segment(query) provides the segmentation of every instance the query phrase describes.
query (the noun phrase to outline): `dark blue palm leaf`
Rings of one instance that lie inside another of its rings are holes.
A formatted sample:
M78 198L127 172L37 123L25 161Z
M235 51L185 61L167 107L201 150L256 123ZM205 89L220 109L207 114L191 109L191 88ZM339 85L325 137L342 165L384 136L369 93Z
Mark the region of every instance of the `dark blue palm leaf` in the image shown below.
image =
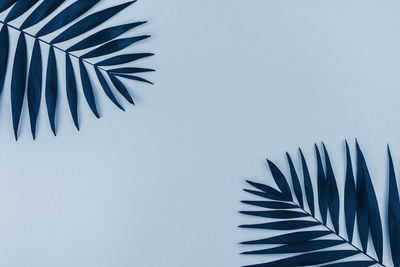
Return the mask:
M274 254L291 253L308 252L331 247L346 243L342 240L334 240L324 239L322 240L313 240L307 241L303 243L290 244L276 247L268 249L259 250L243 252L242 254L252 255L267 254Z
M30 116L31 131L34 139L36 138L36 127L38 115L40 107L42 91L42 63L40 43L36 38L33 50L31 60L29 71L27 90L29 114Z
M268 160L267 161L273 177L276 183L283 195L284 195L291 201L293 200L290 188L286 179L283 174L275 164Z
M18 138L18 131L21 114L25 92L26 85L27 67L27 49L25 36L22 32L19 36L14 61L11 84L11 101L13 122L14 134L16 141Z
M98 66L108 66L119 65L128 63L144 58L155 55L152 53L136 53L134 54L118 55L108 59L106 59L95 64Z
M97 118L101 118L97 110L97 108L93 90L89 76L89 75L84 64L82 60L79 61L79 62L81 78L83 91L88 104L94 114Z
M392 258L394 267L400 266L400 206L399 193L398 191L395 173L393 165L392 157L388 146L389 168L389 187L388 210L388 226L390 245Z
M124 74L115 73L111 73L110 75L117 76L121 78L123 78L136 81L152 84L153 84L153 83L147 80L140 77L134 75Z
M4 25L3 25L1 30L0 33L0 48L1 46L0 53L0 91L1 93L4 87L5 78L8 64L9 50L9 36L8 27Z
M302 212L287 210L274 210L272 211L241 211L240 213L244 214L249 215L267 218L283 219L287 219L298 218L307 217L308 215Z
M250 181L245 181L254 187L264 192L261 193L264 193L263 197L265 197L269 199L277 200L281 200L286 201L291 200L290 197L285 196L284 194L273 188L267 185ZM249 192L253 190L245 190L245 191Z
M315 211L314 204L314 194L311 180L308 168L303 153L301 149L299 149L300 154L301 158L303 172L304 182L304 188L307 201L312 216L314 216Z
M17 1L6 17L4 21L6 23L11 21L17 18L29 10L32 6L36 4L39 0L24 0L22 1Z
M304 207L303 200L302 192L300 183L296 171L289 153L286 153L287 158L290 170L292 181L293 186L295 194L301 208L303 208Z
M49 52L46 80L46 86L45 93L48 115L49 119L51 128L54 135L56 135L55 117L56 111L57 100L58 90L58 80L56 60L55 55L54 48L55 47L51 46Z
M119 36L128 31L145 23L147 23L145 21L143 22L138 22L121 25L105 29L98 32L84 39L76 44L75 44L65 51L69 52L77 51L90 48L98 45L103 44Z
M281 246L257 249L252 249L241 254L253 255L274 254L296 254L282 259L248 266L368 266L376 264L383 266L383 241L382 228L379 209L373 186L365 160L358 143L356 144L357 152L357 190L354 180L350 152L346 141L346 173L345 192L351 196L346 196L344 201L346 226L348 234L348 241L340 234L338 226L340 217L339 209L340 203L340 196L330 159L325 145L323 145L326 170L326 177L323 169L321 156L317 147L315 146L317 165L317 178L320 184L325 186L325 191L320 188L318 195L318 202L327 206L334 228L331 229L326 220L316 218L314 214L307 212L303 206L294 202L288 195L292 196L285 177L273 162L268 162L274 179L279 191L263 184L247 182L261 191L245 190L245 191L269 200L252 200L242 201L242 203L260 208L261 210L239 212L246 215L265 218L268 222L261 223L240 225L239 228L252 229L275 230L269 233L273 235L267 238L242 242L245 245L266 245L281 244ZM394 261L396 266L399 245L400 233L399 229L400 225L399 213L400 204L391 156L389 152L390 183L389 188L390 193L388 209L388 222L391 228L390 232L391 246ZM301 163L306 169L304 186L299 188L301 193L306 190L308 184L309 199L307 203L313 203L310 193L312 192L311 180L303 153L300 149ZM359 217L364 218L364 223L358 222L357 227L365 227L364 231L359 229L361 248L352 243L352 234L354 226L356 212ZM370 232L376 256L372 256L368 254L364 238L368 239ZM361 253L365 259L349 261L347 257ZM295 166L290 156L287 155L290 172L293 176ZM361 206L356 203L356 196L361 199L361 195L366 196L365 206ZM341 245L341 250L326 250L336 245ZM285 196L286 200L276 200L280 194ZM298 191L297 185L293 184L296 196ZM326 197L325 201L321 202L320 197ZM267 194L263 191L272 192Z
M69 27L52 40L50 43L54 44L66 41L76 37L90 30L103 23L109 19L135 2L137 1L135 0L123 4L102 10L91 15L77 22L73 25Z
M367 220L375 250L376 253L380 262L382 262L383 252L383 240L382 227L379 209L378 204L375 193L369 173L365 159L357 142L357 147L358 159L359 163L358 165L363 171L359 171L363 176L362 180L365 182L365 191L363 192L367 197L367 203L366 201L367 209Z
M151 72L155 71L153 69L143 68L125 67L121 67L123 68L117 68L108 70L108 72L118 74L124 73L125 74L131 74L140 73Z
M372 261L354 261L350 262L344 262L329 264L321 266L322 267L366 267L371 266L376 264L376 262Z
M346 177L345 184L344 205L346 225L347 234L349 242L352 242L353 236L354 227L356 210L357 205L356 198L356 191L353 171L351 158L349 148L346 141Z
M141 41L150 37L150 35L144 35L140 36L120 39L119 39L112 41L100 46L89 52L81 56L81 58L88 59L102 56L117 52L137 42Z
M78 0L62 11L53 18L43 27L39 31L35 36L40 37L49 34L63 27L72 22L84 14L102 0Z
M272 200L282 201L286 201L288 200L285 196L281 194L281 195L270 194L270 193L258 191L254 190L244 189L244 191L254 195L266 198Z
M243 228L261 229L280 230L297 230L315 226L320 225L319 223L315 221L301 220L284 220L286 221L281 221L258 224L242 225L238 227Z
M95 68L95 71L99 81L102 86L105 93L114 104L122 110L125 111L124 109L117 100L111 90L110 87L107 82L103 75L99 69Z
M267 208L272 209L292 209L297 208L297 206L293 204L287 202L271 201L242 201L242 203L259 207Z
M66 54L66 90L68 102L71 114L72 117L76 128L79 130L79 125L78 114L77 107L78 109L77 96L77 88L75 76L74 71L71 60L70 55Z
M361 154L360 148L357 143L357 180L356 185L357 207L357 223L360 241L362 246L363 251L366 252L367 248L368 236L369 232L368 217L368 197L366 192L367 188L365 178L364 169L362 165Z
M129 103L134 104L134 102L131 96L128 91L128 90L120 80L113 75L109 75L110 79L114 86L117 90Z
M17 0L2 0L0 3L0 12L3 12L4 11L13 5Z
M84 33L94 30L100 25L133 4L136 0L125 1L117 5L86 15L90 10L102 0L77 0L63 8L64 0L41 1L37 0L2 0L0 4L0 12L10 9L4 20L0 22L3 26L0 32L0 93L4 86L8 65L10 37L8 31L8 26L20 32L20 35L16 49L10 88L11 92L14 135L18 138L18 131L25 93L25 84L28 76L28 89L27 93L30 124L33 137L35 139L42 90L45 90L45 94L48 116L52 131L56 135L56 117L58 89L58 78L57 59L55 55L55 49L65 54L66 63L65 74L67 78L66 89L69 107L75 126L79 131L78 104L78 89L77 84L81 84L86 101L96 117L100 117L95 99L96 91L95 84L100 84L108 98L119 108L124 110L112 93L115 88L128 102L134 103L131 93L124 83L120 79L124 78L144 83L152 84L151 82L133 74L154 71L150 69L127 66L108 70L103 67L127 64L153 55L153 53L142 53L118 55L113 54L151 36L147 35L117 39L120 35L147 22L142 21L119 25L100 30L74 43L66 50L56 45L58 43L81 37ZM47 66L45 88L41 84L41 75L44 71L42 63L40 43L49 46L48 62ZM28 49L25 39L25 34L35 39L31 55L27 54ZM44 20L48 21L34 34L23 31L38 24ZM7 23L24 15L28 16L19 27L10 25ZM61 31L50 42L43 40L43 36L53 33L57 30ZM82 56L76 55L71 52L92 48ZM101 61L96 64L88 61L87 59L103 56ZM75 76L74 59L79 65L80 76ZM93 71L97 75L92 82L89 73ZM31 65L26 69L27 62ZM60 12L56 13L59 8Z
M336 232L339 233L339 208L340 204L339 199L339 194L338 189L330 159L326 148L324 144L323 145L324 153L326 169L326 185L328 192L328 198L329 214L330 212L332 222Z
M298 244L314 239L329 235L333 232L330 231L320 230L312 230L308 231L302 231L285 234L280 235L268 238L258 240L242 242L241 244L249 245L260 244Z
M267 267L274 266L278 267L287 266L314 266L320 264L326 263L350 257L359 253L358 251L342 250L333 250L331 251L322 251L314 252L303 254L297 256L289 257L279 260L267 263L262 264L248 265L244 267Z
M319 150L316 144L315 146L315 151L317 159L317 174L318 194L318 200L320 212L322 219L322 220L325 225L327 220L328 200L328 192L327 188L325 175L324 172L321 158Z
M62 4L66 1L64 0L53 0L51 1L43 1L25 20L21 26L20 29L24 30L25 29L35 25L44 19L57 9Z

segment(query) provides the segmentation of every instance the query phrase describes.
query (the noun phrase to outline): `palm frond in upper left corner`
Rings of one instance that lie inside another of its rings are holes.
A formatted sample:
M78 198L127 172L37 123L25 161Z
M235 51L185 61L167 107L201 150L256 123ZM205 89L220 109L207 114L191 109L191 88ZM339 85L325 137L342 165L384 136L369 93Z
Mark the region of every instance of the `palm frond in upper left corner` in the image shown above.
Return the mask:
M93 30L120 12L133 4L136 0L123 3L86 15L97 4L102 0L78 0L64 7L65 0L54 0L50 1L28 0L21 1L11 0L3 0L0 4L0 12L8 11L4 20L0 20L2 27L0 33L0 91L5 87L5 78L7 67L12 64L8 60L10 52L14 54L14 58L10 88L11 94L12 118L15 138L18 139L18 129L25 95L27 96L31 130L34 139L36 135L36 125L41 103L41 97L44 89L47 112L52 131L56 136L56 116L59 90L65 87L58 84L60 72L57 68L57 59L55 55L55 50L61 51L65 56L66 93L70 111L75 126L79 131L78 100L78 83L80 83L87 103L96 117L100 118L95 97L95 88L89 74L93 71L105 94L116 106L123 110L122 106L114 95L113 89L122 95L129 103L134 104L133 99L125 85L121 81L121 77L139 82L152 83L137 75L155 70L131 66L117 67L123 64L131 64L136 61L153 55L153 53L131 53L110 55L116 53L120 53L124 49L140 41L147 39L151 35L143 35L124 38L118 38L123 34L147 22L144 21L132 22L99 30L87 37L83 38L66 49L62 49L58 44L79 37L85 33ZM18 31L19 35L15 51L10 50L10 36L9 29ZM43 69L41 44L49 47L47 70ZM29 28L36 25L47 18L52 18L35 33L29 32ZM19 26L14 26L12 22L26 13L30 14ZM58 30L62 31L50 41L46 41L42 38ZM26 38L34 39L32 52L29 56ZM78 60L80 78L75 76L73 60ZM42 89L42 77L45 73L45 85ZM76 54L82 50L90 50L82 55ZM96 61L96 58L105 56L109 58Z

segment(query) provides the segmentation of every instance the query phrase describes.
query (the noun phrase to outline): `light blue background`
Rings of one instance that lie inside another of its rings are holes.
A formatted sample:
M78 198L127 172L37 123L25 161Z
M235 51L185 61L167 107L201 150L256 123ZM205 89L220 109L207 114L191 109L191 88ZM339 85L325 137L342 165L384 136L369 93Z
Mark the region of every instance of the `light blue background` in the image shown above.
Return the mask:
M307 159L313 161L313 142L326 141L341 189L344 172L344 139L354 140L357 136L363 148L380 198L380 205L384 205L387 175L386 144L390 142L397 165L400 161L400 18L400 5L397 1L343 0L335 1L249 0L207 0L199 1L177 0L141 0L108 25L148 19L150 23L130 33L151 33L154 37L131 50L157 53L153 59L140 61L141 66L157 68L157 72L148 76L156 85L150 86L133 83L136 107L125 105L127 111L123 113L113 106L100 91L97 96L102 116L101 121L94 118L81 95L82 130L76 133L69 113L64 92L60 98L59 133L56 139L51 134L44 108L42 108L37 141L31 141L27 111L23 115L20 139L17 143L13 139L8 89L2 93L0 109L0 266L21 267L71 266L94 267L157 267L162 266L197 267L238 266L255 262L254 258L238 255L244 248L236 244L255 236L263 237L264 233L238 229L237 225L255 221L237 213L243 207L239 201L248 197L243 191L246 177L272 184L264 159L269 157L287 172L284 151L296 153L298 145L304 148ZM121 2L106 0L93 11Z

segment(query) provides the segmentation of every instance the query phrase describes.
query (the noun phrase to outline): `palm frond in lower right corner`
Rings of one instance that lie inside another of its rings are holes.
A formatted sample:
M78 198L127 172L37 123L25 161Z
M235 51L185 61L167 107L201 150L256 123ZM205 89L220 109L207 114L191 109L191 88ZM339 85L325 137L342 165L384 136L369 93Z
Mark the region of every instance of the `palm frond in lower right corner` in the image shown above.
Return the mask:
M388 148L389 170L389 193L387 205L387 215L382 224L383 214L378 204L373 183L363 153L356 141L356 175L354 175L351 155L347 141L345 145L346 159L346 170L343 192L339 192L334 171L327 150L323 144L323 158L319 149L315 145L317 171L316 175L317 193L316 202L314 198L314 190L308 166L302 151L299 149L302 171L298 173L289 154L287 156L293 192L289 185L289 181L278 167L270 161L267 161L277 188L264 184L247 181L254 189L244 189L248 193L262 199L256 200L246 200L241 202L258 209L241 211L245 215L265 219L263 223L241 225L240 228L268 230L269 237L262 239L247 241L240 243L253 249L242 253L246 255L266 255L266 262L247 265L247 267L286 266L385 266L386 262L390 262L396 267L400 266L400 202L396 179L391 155ZM383 229L387 224L388 228L391 259L384 259L384 243ZM341 205L344 209L345 231L339 227ZM356 226L361 247L353 241ZM368 248L368 238L372 238L373 254ZM267 255L280 256L281 259L269 261ZM301 175L303 182L299 183ZM315 214L318 208L319 214Z

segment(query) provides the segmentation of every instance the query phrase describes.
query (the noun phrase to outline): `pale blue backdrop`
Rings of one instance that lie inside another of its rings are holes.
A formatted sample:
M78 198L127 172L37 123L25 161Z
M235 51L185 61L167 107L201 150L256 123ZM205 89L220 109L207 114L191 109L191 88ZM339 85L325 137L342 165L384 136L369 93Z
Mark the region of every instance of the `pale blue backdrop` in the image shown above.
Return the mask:
M27 113L22 121L20 141L15 142L13 138L8 90L3 91L0 101L0 266L11 267L130 267L137 266L205 267L238 266L255 263L254 259L238 254L244 249L236 243L265 233L238 229L237 225L254 221L237 213L243 206L238 202L248 196L241 191L246 178L267 182L272 180L264 162L267 156L286 171L284 151L296 152L298 146L303 147L307 158L313 160L313 142L326 141L338 177L344 174L343 140L358 137L363 148L382 204L386 187L386 143L391 143L397 166L400 162L400 3L396 1L346 0L332 1L298 0L202 0L140 0L109 24L129 22L133 19L151 21L135 31L139 33L150 33L154 36L132 50L143 52L156 52L155 58L140 61L141 66L157 68L157 72L146 76L155 82L154 86L132 83L136 107L126 105L125 113L114 107L101 93L98 97L102 119L97 121L87 108L81 94L82 130L76 133L69 113L65 96L61 96L58 137L52 136L44 109L42 109L37 141L31 140ZM106 0L93 11L121 1Z

